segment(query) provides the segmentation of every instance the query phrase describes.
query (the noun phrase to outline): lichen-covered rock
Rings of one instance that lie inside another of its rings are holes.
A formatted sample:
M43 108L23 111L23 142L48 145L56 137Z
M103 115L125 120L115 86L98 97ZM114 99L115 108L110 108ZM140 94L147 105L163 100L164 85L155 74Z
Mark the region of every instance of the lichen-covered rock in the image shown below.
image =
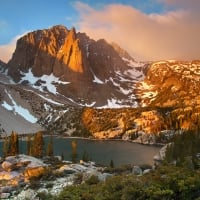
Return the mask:
M44 174L45 170L45 167L41 166L42 167L29 168L24 171L24 175L26 180L29 179L33 178L34 177L39 177Z

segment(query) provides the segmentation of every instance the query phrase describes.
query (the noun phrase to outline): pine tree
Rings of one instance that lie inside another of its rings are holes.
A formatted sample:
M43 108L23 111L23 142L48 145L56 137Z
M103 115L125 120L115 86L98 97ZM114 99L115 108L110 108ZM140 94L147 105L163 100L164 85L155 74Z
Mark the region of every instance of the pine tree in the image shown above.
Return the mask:
M12 132L9 138L8 153L8 155L17 155L19 152L19 145L18 134L13 131Z
M41 158L43 156L44 144L43 136L42 132L37 132L34 137L34 138L31 148L32 154L33 156Z
M3 151L2 149L3 153L3 156L6 157L7 157L8 153L8 146L9 143L8 140L7 136L4 140L3 147Z
M172 144L168 144L166 149L165 156L165 161L168 163L172 162L174 160L173 153L173 148L174 144L170 143Z
M84 162L88 162L89 160L89 156L86 150L85 152L84 150L83 154L82 159Z
M54 152L53 154L53 139L52 134L49 141L49 142L47 146L47 154L46 152L47 156L53 156Z
M31 136L29 134L27 137L27 145L26 143L27 151L27 155L31 155Z
M110 162L110 167L113 168L114 168L114 163L112 159Z
M62 151L61 155L61 159L63 162L64 158L64 155Z

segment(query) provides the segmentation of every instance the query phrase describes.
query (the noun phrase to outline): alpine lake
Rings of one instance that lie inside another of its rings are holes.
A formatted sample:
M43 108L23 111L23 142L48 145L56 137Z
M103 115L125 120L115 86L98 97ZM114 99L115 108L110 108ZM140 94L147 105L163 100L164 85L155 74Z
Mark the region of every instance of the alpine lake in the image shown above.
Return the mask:
M59 156L63 155L65 160L71 161L73 152L72 149L72 142L76 142L76 157L77 161L81 160L86 152L89 159L97 164L108 166L112 160L115 166L119 166L128 164L139 165L153 165L154 161L153 157L158 154L161 147L160 146L139 144L128 141L118 140L93 140L81 138L72 138L57 136L52 136L53 144L53 151L55 156ZM26 154L26 142L23 138L19 138L19 145L20 153ZM50 140L50 136L45 136L44 138L45 146L45 150ZM0 156L2 156L3 142L1 139L0 144Z

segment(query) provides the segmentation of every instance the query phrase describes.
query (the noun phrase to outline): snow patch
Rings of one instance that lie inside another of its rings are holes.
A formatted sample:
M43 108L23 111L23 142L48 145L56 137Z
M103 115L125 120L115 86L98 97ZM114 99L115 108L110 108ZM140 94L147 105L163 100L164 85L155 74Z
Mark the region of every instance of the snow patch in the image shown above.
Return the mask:
M116 71L116 73L121 82L131 82L133 83L144 80L145 76L142 70L141 71L136 69L137 68L134 68L127 70L123 72L123 75L120 71Z
M50 111L51 110L51 106L45 103L44 102L44 107L46 111Z
M119 108L120 106L117 102L117 100L115 99L109 99L107 100L108 104L108 107L113 108Z
M99 79L94 73L92 69L90 67L90 70L92 73L94 77L94 78L93 82L100 84L104 84L104 82Z
M2 106L6 109L10 111L14 110L13 109L13 107L6 102L4 100Z
M59 110L58 116L55 118L54 123L56 121L67 112L70 110L68 109L60 111Z
M22 83L24 81L28 81L34 88L38 89L43 92L44 92L44 88L47 88L48 91L54 94L57 94L57 89L55 85L56 84L67 84L71 83L69 82L60 81L58 77L56 77L52 74L48 75L44 75L40 77L35 77L32 72L30 68L29 67L29 71L26 73L22 72L20 73L24 76L20 79L22 80L18 83ZM35 85L37 81L41 80L41 86L37 86Z
M129 89L130 90L123 89L125 88L120 87L120 91L125 95L127 95L131 93L133 91Z
M124 57L122 57L122 61L123 60L128 63L128 66L133 67L135 68L144 66L144 63L140 62L137 62L133 60L130 60Z
M50 103L61 106L65 105L63 104L62 104L53 100L43 96L44 95L36 94L39 96Z
M71 98L67 98L68 100L77 105L89 107L93 107L96 103L95 101L91 103L90 104L86 103L85 104L76 102L72 99Z
M127 105L124 105L122 104L123 102L119 100L112 98L113 99L108 99L107 102L107 104L103 106L97 107L96 106L97 109L108 108L118 108L127 107L131 107Z
M6 102L4 101L2 105L4 108L10 111L12 111L18 114L28 121L32 123L35 123L39 120L37 118L32 115L29 111L29 110L26 109L19 105L17 105L17 104L10 94L9 94L7 90L5 90L5 91L12 103L12 105L10 105Z
M142 71L137 70L133 68L134 69L130 69L124 72L124 74L130 77L134 77L138 79L139 80L140 80L144 79L144 75Z
M111 82L112 82L114 86L120 87L120 84L119 84L115 82L114 81L112 77L109 78Z

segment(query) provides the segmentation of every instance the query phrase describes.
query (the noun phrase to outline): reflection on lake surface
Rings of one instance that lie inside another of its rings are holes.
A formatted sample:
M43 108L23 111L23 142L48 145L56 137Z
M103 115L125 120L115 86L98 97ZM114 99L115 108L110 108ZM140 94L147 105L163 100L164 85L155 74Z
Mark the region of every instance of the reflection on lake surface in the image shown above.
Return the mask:
M69 138L57 137L53 137L53 141L54 155L64 155L65 159L71 160L72 151L71 144L72 140L76 140L77 146L78 160L82 159L84 151L88 152L89 157L98 164L109 165L111 160L113 160L115 166L118 166L126 164L133 164L137 165L144 164L153 164L153 158L159 151L160 147L154 146L143 145L130 142L126 141L102 140L89 140L85 139ZM20 145L21 153L26 153L26 141L20 141ZM50 138L48 136L44 138L45 142L45 145L47 145ZM2 155L2 141L0 144L1 152Z

